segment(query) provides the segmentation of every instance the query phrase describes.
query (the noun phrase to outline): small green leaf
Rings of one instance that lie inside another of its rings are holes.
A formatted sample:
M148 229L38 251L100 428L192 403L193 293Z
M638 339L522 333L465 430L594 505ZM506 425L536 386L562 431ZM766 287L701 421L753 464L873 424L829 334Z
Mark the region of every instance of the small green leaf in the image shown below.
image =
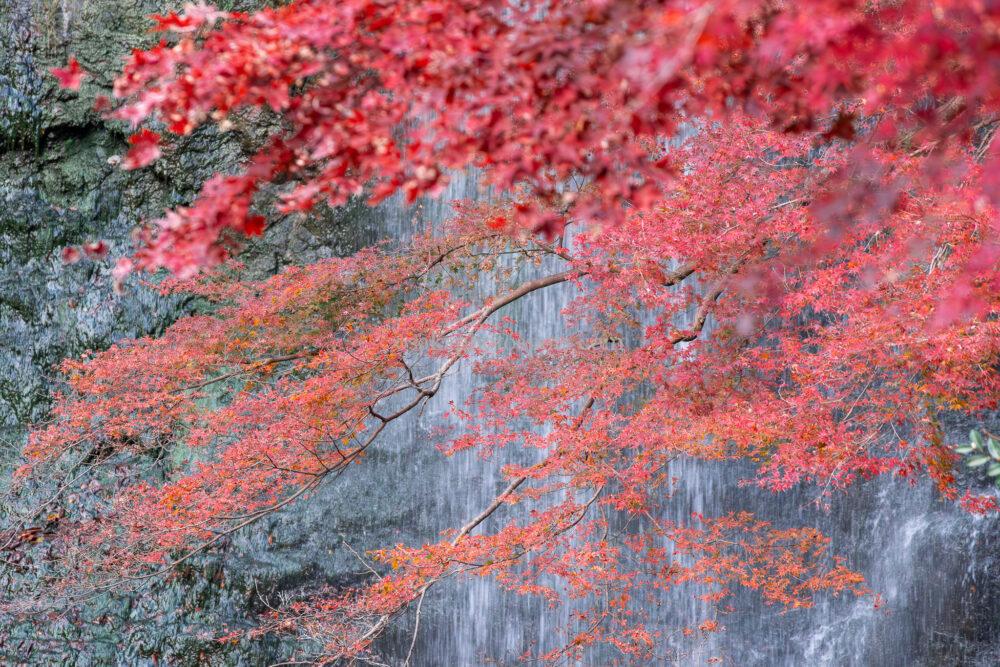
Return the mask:
M974 447L967 445L965 446L956 446L955 451L960 454L967 454L976 451Z
M970 439L972 446L977 448L982 446L983 442L981 436L978 431L974 430L970 430Z
M987 441L987 448L991 456L995 459L1000 459L1000 443L999 443L991 437Z
M983 455L979 455L970 458L967 462L968 467L978 467L986 464L991 461L991 457Z
M1000 476L1000 463L993 462L986 471L988 475L993 477Z

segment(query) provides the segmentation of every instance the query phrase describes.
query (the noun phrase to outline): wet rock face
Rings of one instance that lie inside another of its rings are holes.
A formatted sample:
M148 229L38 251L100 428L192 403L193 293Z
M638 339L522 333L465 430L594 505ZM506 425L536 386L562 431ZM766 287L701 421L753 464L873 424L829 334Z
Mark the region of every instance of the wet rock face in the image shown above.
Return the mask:
M179 313L177 302L163 302L135 284L122 296L112 295L107 278L112 259L130 251L130 233L141 221L157 217L165 208L191 202L202 182L213 173L233 170L262 143L269 126L268 119L249 116L224 135L210 128L188 137L170 139L163 158L148 169L128 173L117 167L131 129L122 123L106 121L92 110L95 97L110 94L112 78L128 49L150 43L148 14L166 10L164 0L0 0L0 342L6 362L0 372L0 426L10 429L45 415L43 377L61 357L104 346L118 338L159 331ZM262 275L295 260L350 250L371 237L360 210L328 211L311 220L277 220L265 240L249 249L244 259ZM64 246L103 238L111 244L110 260L64 266L58 255ZM58 89L47 70L65 63L73 54L90 74L79 94ZM253 2L229 2L235 9L249 9Z
M77 0L0 0L0 264L0 344L5 360L0 376L0 424L9 429L45 415L44 377L58 359L91 347L105 347L111 339L158 330L172 316L174 307L140 290L119 299L108 290L108 263L87 261L64 267L58 255L63 247L95 239L109 239L113 256L125 253L129 246L129 231L142 219L192 196L198 182L215 169L236 163L242 152L235 139L221 142L204 135L188 140L194 152L202 153L196 161L175 156L156 171L127 173L115 168L116 156L124 151L127 128L101 119L92 109L95 96L109 92L113 69L128 49L147 41L145 15L157 8L153 2L85 2ZM79 94L59 90L47 69L64 63L70 53L76 55L94 75Z
M107 346L117 339L157 333L191 307L183 299L160 297L134 280L120 296L113 293L109 274L115 258L130 252L130 232L143 220L156 217L167 207L189 203L210 174L233 170L262 143L270 119L249 116L224 135L209 128L171 142L155 166L132 173L117 168L131 128L103 119L92 110L96 95L109 95L114 74L129 49L150 43L148 15L181 5L160 0L0 0L0 430L0 487L5 486L28 424L45 419L54 378L53 366L62 359ZM286 561L258 554L242 556L240 547L224 574L215 558L207 558L141 594L103 600L67 617L32 625L0 619L0 664L135 665L268 664L282 654L276 644L266 642L219 645L212 637L221 627L246 625L263 607L261 596L312 578L316 557ZM257 274L267 274L292 261L350 251L371 238L371 215L358 208L324 212L310 220L276 220L264 239L247 250L244 260ZM47 70L64 64L72 54L90 74L79 93L59 90ZM110 247L109 259L64 264L59 256L64 246L105 239ZM4 578L3 585L25 591L38 582ZM302 554L302 536L288 535L289 550ZM255 2L222 2L232 9L251 9Z

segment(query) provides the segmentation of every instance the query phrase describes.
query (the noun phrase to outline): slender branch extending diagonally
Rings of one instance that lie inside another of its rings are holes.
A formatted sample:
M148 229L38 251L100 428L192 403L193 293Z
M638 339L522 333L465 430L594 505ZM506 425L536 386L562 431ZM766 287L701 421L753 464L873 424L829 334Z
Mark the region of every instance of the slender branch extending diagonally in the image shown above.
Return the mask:
M426 402L438 392L446 375L466 354L473 339L490 317L505 307L534 292L584 277L589 273L587 269L573 268L568 270L530 280L489 300L477 309L446 326L440 335L445 336L460 334L462 339L455 343L450 354L431 375L415 379L411 368L404 364L408 378L405 382L371 397L367 411L378 420L373 431L368 434L354 451L341 456L342 460L314 472L309 470L310 479L290 494L270 504L236 516L215 516L214 520L229 523L218 526L204 526L212 535L189 549L163 567L151 572L123 577L123 580L144 580L164 574L181 563L215 545L228 536L285 507L316 488L323 480L338 477L370 446L378 439L388 424ZM257 360L232 371L177 391L191 391L276 363L314 357L317 351L310 350ZM513 494L529 477L524 476L513 480L492 503L460 529L453 537L454 546L510 500ZM381 414L378 407L384 400L405 390L415 390L416 395L404 405L390 414ZM664 286L676 285L694 273L695 266L684 265L661 278ZM267 457L274 468L292 474L303 472L283 465ZM591 396L573 428L578 427L595 401ZM696 322L698 330L705 322L703 317ZM376 634L380 628L373 628Z
M410 411L437 393L446 374L464 355L468 345L476 333L491 316L504 307L535 291L570 281L583 275L577 271L565 271L526 282L445 328L445 336L468 327L463 339L454 352L435 373L376 396L368 411L380 421L378 427L345 461L316 476L292 495L272 505L253 512L243 517L234 525L218 533L210 540L194 548L161 570L134 578L145 579L162 574L229 535L284 507L314 488L331 473L338 477L350 462L372 445L387 425ZM462 527L453 539L452 544L456 544L507 502L513 493L528 479L526 475L513 480L484 510ZM703 301L692 327L686 332L679 332L671 338L671 344L692 340L700 334L705 324L710 307L722 293L724 283L720 282ZM421 388L413 399L392 414L385 416L377 412L378 403L399 391L409 388L422 387L429 383L430 388ZM684 265L664 277L663 286L673 286L695 273L695 266ZM387 615L379 620L359 641L365 642L382 631L393 615ZM573 428L579 428L586 413L595 403L591 396L576 421ZM436 580L432 580L420 592L421 598Z
M247 366L210 378L198 383L177 389L174 393L194 391L258 369L272 364L308 358L314 356L315 352L304 351L298 353L272 357L256 361L251 363Z
M721 297L726 285L726 280L721 278L708 293L697 311L691 328L685 331L678 331L669 340L670 345L693 341L699 337L703 331L713 304ZM486 508L461 527L451 541L451 545L455 546L466 536L501 507L507 503L514 492L527 481L529 475L522 475L512 480L504 490L494 498ZM357 641L361 644L365 644L380 634L400 610L396 612L382 615ZM665 286L676 284L694 273L696 267L685 265L665 277L663 282ZM418 600L418 605L422 604L428 590L442 578L443 574L424 583L412 598ZM581 426L586 415L596 400L592 395L571 427L575 430ZM597 498L603 488L602 486L585 505L588 509ZM582 515L565 529L570 529L582 519ZM730 273L734 273L740 268L738 264L731 269ZM334 660L341 659L344 655L337 655Z
M450 543L455 545L497 510L501 506L506 503L512 493L529 478L526 474L515 479L481 512L462 527ZM586 403L572 426L572 431L580 428L587 413L593 406L596 400L592 395Z

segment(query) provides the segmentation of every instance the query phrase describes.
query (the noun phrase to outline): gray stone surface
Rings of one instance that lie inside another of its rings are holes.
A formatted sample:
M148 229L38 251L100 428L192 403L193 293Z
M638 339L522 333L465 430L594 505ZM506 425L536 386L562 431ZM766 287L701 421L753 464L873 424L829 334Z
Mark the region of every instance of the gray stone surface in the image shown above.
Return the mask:
M129 49L150 43L148 15L173 5L151 0L0 0L0 375L1 481L15 462L27 425L46 418L56 362L89 349L102 349L119 338L157 333L190 307L186 301L162 297L131 280L123 294L113 294L109 275L114 258L130 252L130 232L143 220L154 218L167 207L189 202L208 175L236 168L261 142L267 130L266 118L247 116L225 135L209 129L167 143L163 158L148 169L125 173L115 165L127 147L128 126L105 120L92 110L96 95L109 95L114 73ZM212 638L223 626L243 626L264 607L258 595L313 577L314 561L303 557L286 562L264 541L265 554L236 555L224 575L215 558L206 558L171 579L155 583L140 594L98 600L65 618L20 624L0 620L0 664L135 665L265 664L283 654L266 642L221 645ZM359 207L322 212L310 219L275 219L265 238L248 249L244 260L258 274L273 272L290 261L348 251L370 238L371 215ZM64 246L104 239L111 245L110 259L65 265L59 255ZM72 54L91 75L78 93L58 89L47 70L64 64ZM301 554L308 537L295 533L295 522L283 527L288 550ZM39 585L4 573L4 583L15 589ZM256 542L251 535L244 546L252 553ZM250 3L228 3L245 10Z

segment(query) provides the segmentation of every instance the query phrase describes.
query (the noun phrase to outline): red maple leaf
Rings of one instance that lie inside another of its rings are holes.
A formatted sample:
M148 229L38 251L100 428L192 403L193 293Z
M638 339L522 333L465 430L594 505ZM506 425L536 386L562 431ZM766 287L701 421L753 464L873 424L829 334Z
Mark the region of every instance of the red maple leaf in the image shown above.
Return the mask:
M248 216L243 225L243 232L249 236L256 236L262 234L266 225L266 220L263 216L258 215L254 216Z
M81 67L75 56L71 56L65 68L51 68L50 73L58 79L60 87L76 91L79 91L83 78L88 74Z
M149 17L158 24L151 30L155 32L165 32L169 31L176 32L187 32L196 29L199 23L193 18L178 14L177 12L172 11L165 15L153 15Z
M220 11L211 5L199 2L200 3L186 3L182 14L172 11L165 15L153 15L149 17L158 24L151 30L155 32L175 32L182 33L195 31L203 24L214 24L216 20L228 17L226 12Z
M71 264L75 263L81 259L82 255L78 247L72 246L68 246L63 248L60 254L64 264Z
M93 259L101 259L105 257L108 251L108 247L106 242L102 240L86 243L83 247L84 254Z
M159 143L160 135L148 129L144 129L128 138L131 146L122 163L122 168L128 170L138 169L147 165L159 158L161 154Z

